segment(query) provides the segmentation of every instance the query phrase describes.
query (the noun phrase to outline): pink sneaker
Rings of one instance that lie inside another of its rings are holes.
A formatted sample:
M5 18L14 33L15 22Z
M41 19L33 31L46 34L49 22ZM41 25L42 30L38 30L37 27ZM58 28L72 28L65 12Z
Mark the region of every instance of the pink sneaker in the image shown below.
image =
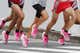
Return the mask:
M5 33L7 32L5 31L2 32L3 38L3 40L6 45L8 42L9 35Z
M24 35L24 32L21 36L22 45L25 47L29 46L28 45L28 40L29 42L28 38Z
M15 40L18 41L20 40L20 32L16 32L14 31Z
M63 29L61 32L61 33L64 37L65 41L70 41L70 37L69 33L64 31Z
M38 32L38 28L37 28L35 23L32 27L32 30L31 34L33 38L35 38Z
M0 29L2 29L4 27L5 23L4 19L2 19L0 23Z
M60 37L58 41L58 42L60 45L64 45L64 37Z
M48 35L44 32L43 31L42 38L44 45L45 47L48 43Z

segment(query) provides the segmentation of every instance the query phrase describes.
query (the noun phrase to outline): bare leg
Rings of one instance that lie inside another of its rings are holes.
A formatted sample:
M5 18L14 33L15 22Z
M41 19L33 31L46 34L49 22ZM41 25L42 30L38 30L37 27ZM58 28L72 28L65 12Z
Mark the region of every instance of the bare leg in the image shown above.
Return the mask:
M41 13L42 16L41 17L37 24L37 27L42 24L42 23L48 19L48 14L46 10L43 10Z
M11 13L12 19L12 20L8 28L7 32L10 32L12 30L16 23L17 19L17 17L14 11L13 10L12 8L12 15Z
M76 10L75 11L76 16L76 20L75 24L80 24L80 10L78 9Z
M54 11L52 18L47 27L45 32L48 34L48 33L52 27L56 22L58 18L58 16Z
M17 19L14 19L17 17L13 18L9 26L7 31L10 32L12 30L16 23ZM15 22L14 23L14 21L15 21Z
M17 5L12 5L14 6L13 9L18 17L17 22L16 21L17 27L15 27L19 30L22 25L22 22L24 18L24 14L21 8Z
M70 20L70 15L65 12L63 12L64 20L64 24L63 28L65 28L67 24Z
M14 18L13 17L14 12L13 9L11 15L6 18L5 21L6 22L10 21Z
M47 10L43 10L41 13L42 17L41 15L41 18L36 17L33 23L30 28L31 28L27 35L28 35L28 39L29 38L31 34L32 28L33 25L36 24L36 28L37 27L42 24L46 19L47 21L48 15L46 11Z
M12 11L10 16L2 20L0 25L0 29L2 29L4 27L5 23L12 20L13 19L13 15L15 13Z
M30 25L30 29L27 34L27 36L29 39L31 34L32 28L32 26L37 23L39 23L37 22L41 19L37 17L36 16L31 26Z
M76 16L73 9L71 7L66 10L66 11L71 17L69 21L67 22L65 27L63 27L63 29L68 31L75 22L76 18Z

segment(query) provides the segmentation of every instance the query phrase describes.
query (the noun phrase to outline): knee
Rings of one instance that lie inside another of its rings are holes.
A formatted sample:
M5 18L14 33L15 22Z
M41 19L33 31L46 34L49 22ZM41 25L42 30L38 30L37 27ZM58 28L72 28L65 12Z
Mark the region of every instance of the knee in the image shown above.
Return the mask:
M13 18L13 16L9 16L8 18L7 16L7 19L12 20Z
M22 12L22 14L18 16L22 19L24 19L24 14Z
M46 13L45 18L48 19L49 15L47 14Z
M13 24L12 25L16 24L17 20L15 19L13 19L12 22ZM15 22L14 23L14 21L15 21Z
M44 18L42 19L47 20L49 16L47 15L46 15L42 17Z
M23 13L18 13L18 15L17 15L19 19L23 20L24 18L24 13L22 12Z
M76 20L76 15L77 14L73 13L71 19L72 20Z

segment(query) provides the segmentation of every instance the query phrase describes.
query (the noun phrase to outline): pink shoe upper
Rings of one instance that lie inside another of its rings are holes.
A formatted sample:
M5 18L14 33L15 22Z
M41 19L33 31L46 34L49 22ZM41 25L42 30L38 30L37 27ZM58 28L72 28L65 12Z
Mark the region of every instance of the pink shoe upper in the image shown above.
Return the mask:
M32 30L31 34L33 38L35 38L38 32L38 29L35 24L34 24L32 28Z
M61 46L62 45L64 44L64 37L60 37L62 38L59 38L58 42Z
M70 37L69 33L64 31L63 29L61 32L61 33L64 37L65 41L70 41Z
M2 19L0 23L0 28L3 28L5 24L4 19Z
M48 35L44 32L43 31L42 38L42 39L44 43L44 45L47 45L48 43Z
M20 38L20 32L16 32L14 31L15 40L18 41Z
M9 35L5 33L7 32L5 31L2 32L3 38L3 39L5 42L3 43L7 44L8 42Z
M23 34L21 35L22 45L25 47L29 46L28 45L28 41L29 41L27 37Z

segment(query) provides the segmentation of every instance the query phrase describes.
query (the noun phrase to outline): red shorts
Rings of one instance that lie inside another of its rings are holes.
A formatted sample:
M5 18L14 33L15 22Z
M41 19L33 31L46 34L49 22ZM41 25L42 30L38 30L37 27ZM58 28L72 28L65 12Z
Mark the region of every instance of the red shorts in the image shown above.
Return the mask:
M74 1L69 3L71 4L71 7L73 5Z
M12 2L16 4L20 4L20 0L10 0L8 1Z
M20 8L23 8L24 4L24 0L8 0L8 6L11 7L12 6L12 2L15 4L19 5Z
M71 6L70 2L60 2L57 7L56 11L54 11L58 14L66 9L66 8L71 7Z

